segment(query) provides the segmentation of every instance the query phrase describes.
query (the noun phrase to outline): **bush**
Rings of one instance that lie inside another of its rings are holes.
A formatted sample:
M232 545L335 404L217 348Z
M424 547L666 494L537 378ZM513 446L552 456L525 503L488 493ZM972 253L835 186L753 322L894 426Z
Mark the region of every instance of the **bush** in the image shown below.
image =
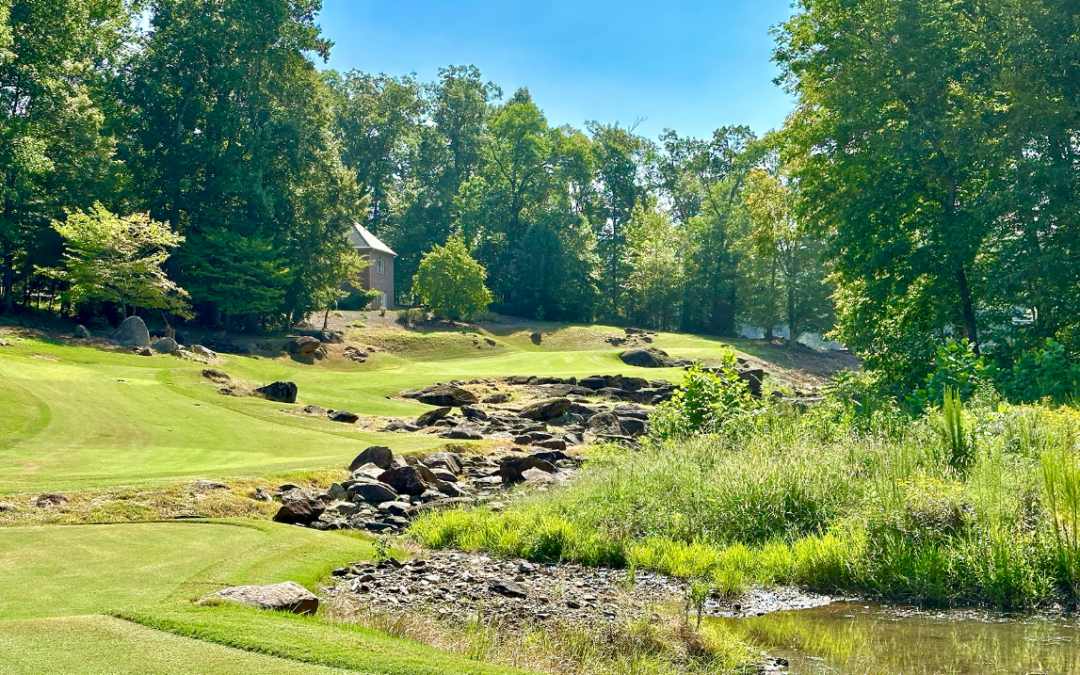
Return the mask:
M488 305L492 300L492 295L485 285L487 273L483 266L471 257L464 243L460 239L452 238L443 246L436 246L422 258L413 281L412 293L424 304L429 306L434 313L441 318L465 320L479 317L485 313Z
M1066 352L1064 346L1051 339L1047 339L1043 345L1022 355L1010 369L1001 371L997 381L1002 394L1012 401L1029 402L1047 398L1059 403L1068 400L1076 400L1080 395L1080 360Z
M754 407L755 403L748 390L747 383L739 378L735 365L735 356L729 351L724 354L721 368L717 372L707 371L696 365L686 372L672 399L660 405L652 418L653 435L657 438L668 439L718 431L726 422L738 414Z
M989 368L984 357L975 354L970 344L959 342L952 338L947 338L944 343L937 346L935 353L935 366L933 371L927 376L924 387L914 393L912 400L920 410L940 404L944 399L947 390L954 390L959 396L961 401L969 401L980 388L986 387L992 383L993 370Z

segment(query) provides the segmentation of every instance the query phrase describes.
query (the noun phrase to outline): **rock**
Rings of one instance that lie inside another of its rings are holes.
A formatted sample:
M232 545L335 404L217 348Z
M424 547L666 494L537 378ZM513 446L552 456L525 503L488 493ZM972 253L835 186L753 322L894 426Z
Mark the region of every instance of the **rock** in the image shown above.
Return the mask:
M462 461L460 456L455 453L449 452L440 452L429 455L423 459L423 463L431 469L442 468L454 474L460 474L462 471Z
M137 316L134 316L126 318L113 333L111 340L114 344L125 347L145 348L149 348L150 344L150 339L149 332L143 319Z
M557 398L537 402L525 407L519 414L523 418L544 422L556 419L562 415L571 406L571 400L564 398Z
M522 585L512 581L494 581L489 586L492 592L509 597L518 598L523 598L527 597L527 589Z
M329 420L347 424L354 424L360 419L358 415L350 411L344 410L333 410L328 412L327 416Z
M364 501L372 503L379 503L396 500L399 494L388 484L375 480L354 480L346 482L348 494L358 497Z
M196 344L191 349L192 352L197 355L207 359L216 359L218 355L214 351L200 344Z
M471 392L458 386L440 386L427 389L415 398L418 402L441 407L457 407L478 403L478 398Z
M212 368L207 368L202 371L202 376L217 383L223 384L229 382L231 378L228 374L220 370Z
M296 384L292 382L282 381L278 381L256 389L255 394L267 400L284 403L295 403L298 391Z
M337 501L341 501L347 499L348 494L345 488L340 484L335 482L328 488L327 492L331 498Z
M618 416L611 412L602 412L590 417L586 423L586 427L590 432L597 433L608 433L621 434L621 426Z
M596 390L604 388L607 384L605 378L600 375L592 375L578 381L578 386L589 389Z
M766 372L762 369L751 369L742 371L738 373L739 379L747 383L748 391L754 397L759 399L762 395L762 385Z
M138 348L134 349L134 353L141 356L149 357L154 355L154 352L148 347L143 348Z
M433 486L438 479L424 466L415 466L396 467L388 470L379 476L378 480L388 485L399 494L405 494L417 496Z
M620 359L625 363L632 366L650 368L666 367L673 364L673 360L664 351L657 348L636 348L625 351L620 355Z
M224 489L228 489L228 485L222 482L203 479L205 480L198 480L188 486L191 489L195 491L210 491Z
M633 437L638 437L644 435L648 432L648 424L646 421L632 417L619 417L619 425L622 435Z
M504 483L520 482L524 480L523 473L530 469L540 469L548 473L554 473L556 470L555 466L551 463L533 456L526 456L522 457L512 457L506 458L500 463L499 470L500 477Z
M348 467L350 471L355 471L367 464L373 464L384 471L390 469L393 464L394 456L391 448L384 446L370 446L363 451L352 461Z
M320 416L326 414L326 409L316 405L308 405L302 408L302 412L306 414Z
M565 440L558 438L547 439L538 441L534 441L533 445L539 447L551 450L560 450L558 451L566 450L567 444Z
M512 398L511 394L504 392L493 394L485 397L482 402L486 404L500 404L509 402Z
M479 431L465 426L459 426L439 435L442 438L453 440L482 440L483 436Z
M309 358L313 358L316 351L320 348L322 343L319 339L308 336L300 336L286 343L284 347L287 352L292 355Z
M533 332L530 336L531 342L535 345L540 345L542 341L542 334L538 332Z
M296 582L289 581L281 583L263 586L242 586L230 587L205 596L198 601L199 605L216 603L222 601L234 602L266 610L286 611L298 614L313 614L318 610L319 598Z
M480 409L472 406L462 406L461 409L462 414L469 420L478 421L486 420L490 417L487 413Z
M456 483L459 479L455 473L443 468L432 468L432 473L441 481L447 483Z
M58 506L68 502L69 500L66 496L54 493L48 493L41 495L34 500L34 505L39 508L45 508L53 506Z
M73 332L73 336L78 339L90 339L92 336L89 330L83 325L80 324L75 327Z
M156 352L166 354L171 354L179 350L180 346L175 339L168 337L164 337L152 343L151 348Z
M309 525L318 519L325 511L325 507L318 501L308 498L299 498L283 504L273 518L274 521L287 524Z
M446 406L442 407L439 407L421 414L416 420L415 425L421 427L431 426L434 422L444 418L452 412L452 407Z
M380 512L388 514L392 516L404 516L410 512L411 505L407 502L394 500L378 504L378 508Z

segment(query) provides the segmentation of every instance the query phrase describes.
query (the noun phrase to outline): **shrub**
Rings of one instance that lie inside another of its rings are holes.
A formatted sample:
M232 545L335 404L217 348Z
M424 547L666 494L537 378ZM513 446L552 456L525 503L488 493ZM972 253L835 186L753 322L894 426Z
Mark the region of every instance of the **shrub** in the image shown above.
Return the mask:
M1060 403L1069 400L1075 400L1080 394L1080 361L1066 352L1064 346L1051 339L1047 339L1041 348L1030 351L1024 354L1008 369L1001 371L998 378L999 389L1011 401L1030 402L1048 398Z
M652 419L653 436L662 439L677 438L691 435L718 431L724 423L739 413L754 407L754 400L749 393L747 383L739 378L735 365L735 356L729 351L724 354L721 367L716 371L707 371L696 365L686 372L672 399L660 405Z
M970 400L980 388L990 385L992 372L988 367L985 358L975 354L970 344L947 337L944 343L937 346L935 353L935 366L933 371L927 376L924 387L914 393L912 400L920 410L935 405L944 400L945 392L950 389L957 392L961 401Z
M461 319L472 319L483 315L492 299L492 295L485 285L487 273L483 266L471 257L464 243L460 239L452 238L443 246L436 246L422 258L413 281L412 293L424 304L428 305L436 315L442 318Z

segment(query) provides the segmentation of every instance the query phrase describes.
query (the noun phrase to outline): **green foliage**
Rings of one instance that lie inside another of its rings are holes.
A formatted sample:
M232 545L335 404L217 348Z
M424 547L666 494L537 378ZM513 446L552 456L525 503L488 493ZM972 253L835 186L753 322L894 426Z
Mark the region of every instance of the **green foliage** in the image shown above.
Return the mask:
M981 387L988 386L991 382L992 371L988 368L985 358L975 353L970 343L958 341L953 338L948 338L936 347L935 354L934 369L926 378L924 387L916 391L913 398L916 404L922 407L934 405L948 397L950 390L961 401L970 400Z
M154 221L145 213L120 218L99 203L95 203L88 212L78 211L69 214L63 222L53 221L53 228L63 237L66 248L63 268L45 271L49 275L66 283L68 288L64 295L66 301L76 304L93 300L115 302L124 307L163 309L183 314L187 306L188 293L171 281L162 269L172 250L185 241L165 223Z
M439 316L457 319L473 319L482 315L493 298L484 283L488 273L469 253L464 243L459 239L450 239L445 246L436 246L424 256L413 280L413 294Z
M676 388L673 398L659 406L652 418L652 433L658 439L669 439L719 431L725 423L742 413L755 407L754 400L749 393L747 383L739 378L734 355L727 351L722 357L722 365L716 371L705 371L697 364L685 373L682 383Z
M1003 395L1012 401L1030 402L1048 398L1056 402L1074 401L1080 398L1080 360L1067 352L1064 346L1048 337L1041 347L1024 353L1010 368L999 372L996 379Z

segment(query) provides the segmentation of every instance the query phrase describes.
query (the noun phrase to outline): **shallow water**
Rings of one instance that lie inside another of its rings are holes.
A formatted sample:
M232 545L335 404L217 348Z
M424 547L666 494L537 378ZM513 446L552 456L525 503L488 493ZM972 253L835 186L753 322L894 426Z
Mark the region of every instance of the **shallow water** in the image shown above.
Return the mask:
M1039 672L1048 675L1080 675L1080 617L1055 618L1043 617L1011 618L976 612L922 612L854 603L835 603L819 608L781 612L739 619L713 619L748 636L773 656L788 659L792 675L1025 675Z

